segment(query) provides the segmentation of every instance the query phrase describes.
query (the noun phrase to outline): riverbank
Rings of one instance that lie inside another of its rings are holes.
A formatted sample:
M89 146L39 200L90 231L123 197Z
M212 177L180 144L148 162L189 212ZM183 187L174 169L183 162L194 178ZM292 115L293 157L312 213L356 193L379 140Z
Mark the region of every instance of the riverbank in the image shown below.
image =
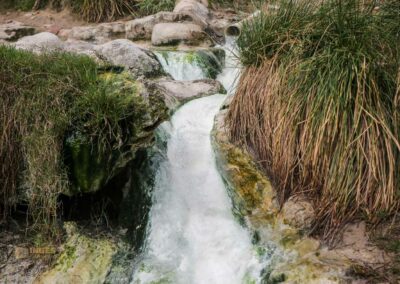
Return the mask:
M235 96L231 87L239 73L237 63L231 62L232 42L223 36L225 26L244 18L231 10L213 10L206 6L192 10L182 7L172 12L163 12L137 19L122 19L115 22L88 24L66 18L66 22L52 11L44 10L18 16L30 20L21 24L9 23L0 27L2 61L9 62L0 67L0 90L10 98L5 102L1 121L8 132L16 135L9 148L1 147L2 168L14 174L5 176L14 183L13 190L2 192L1 204L9 207L0 236L0 275L9 282L59 283L66 279L75 283L127 283L139 278L148 283L148 277L193 283L202 282L208 274L210 282L262 283L266 282L339 283L358 281L367 278L371 281L395 281L398 254L397 223L388 219L373 229L370 224L356 218L334 237L335 247L330 249L318 235L309 236L315 224L317 207L307 196L294 196L281 203L280 187L271 179L253 148L233 140L226 119L227 110L232 110L232 103L226 103L217 117L212 136L218 168L227 186L227 192L214 168L208 130L201 122L212 117L208 109L218 108L212 97L186 104L192 100L224 92L224 85L233 100L250 98L242 78ZM40 225L41 218L31 219L44 214L54 222L53 238L46 238L43 230L30 231L32 225ZM62 188L47 183L49 175L54 181L63 181ZM166 132L157 126L167 121L172 122ZM184 149L191 150L180 159L171 160L171 156L177 157ZM162 255L174 255L174 261L163 261ZM214 265L207 267L205 259L212 255ZM12 149L20 155L8 155L6 149ZM45 34L39 26L48 21ZM196 156L197 150L206 149L200 158ZM227 193L233 202L232 217ZM56 157L54 165L45 157ZM266 77L262 72L253 81ZM43 193L51 194L52 198L43 198ZM203 114L191 119L201 109ZM248 121L253 125L258 121L253 118ZM15 163L4 159L15 157ZM186 265L188 259L197 265ZM166 228L176 226L172 233ZM187 111L183 118L179 110ZM206 227L217 224L211 231ZM244 76L249 72L245 64ZM59 22L57 29L50 27Z

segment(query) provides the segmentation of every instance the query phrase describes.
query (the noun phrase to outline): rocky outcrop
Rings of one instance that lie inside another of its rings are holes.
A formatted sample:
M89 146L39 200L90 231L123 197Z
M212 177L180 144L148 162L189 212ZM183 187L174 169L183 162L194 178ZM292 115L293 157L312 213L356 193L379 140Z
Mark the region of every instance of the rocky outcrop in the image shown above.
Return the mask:
M64 43L55 35L51 33L47 32L43 32L31 36L27 36L20 39L15 43L15 48L23 50L31 51L37 53L46 52L63 51Z
M14 44L15 48L30 51L37 53L60 51L70 52L72 53L89 56L99 63L114 66L119 66L124 68L136 77L142 76L149 77L156 77L164 74L162 67L154 54L150 50L140 47L129 40L125 39L121 39L110 41L106 43L98 45L82 40L72 40L62 41L54 34L46 32L42 32L31 36L27 36L20 39Z
M227 110L222 110L216 118L212 135L212 141L216 156L217 165L226 184L233 202L235 215L246 224L256 233L258 246L271 248L268 254L271 259L271 265L265 270L263 275L265 283L277 283L285 281L289 283L338 283L343 277L347 261L343 258L332 260L328 254L320 258L320 243L316 240L302 236L299 230L284 222L289 216L284 217L276 201L276 193L268 178L263 175L249 154L244 150L230 143L224 124L224 117Z
M169 110L165 101L165 97L159 92L149 92L144 83L137 81L126 71L120 74L108 73L100 77L104 80L111 80L116 88L108 95L113 96L120 96L125 93L126 98L134 102L135 110L135 114L131 117L126 118L126 132L129 133L127 137L120 137L121 141L118 149L109 148L103 149L100 153L98 148L93 148L89 142L89 138L81 133L73 133L66 139L65 148L66 159L71 175L71 185L69 188L70 192L64 192L65 195L72 196L79 194L96 192L103 188L107 183L119 173L125 169L129 162L133 160L136 156L137 151L148 147L152 145L154 136L153 130L169 116Z
M131 73L135 76L157 77L163 73L162 67L153 53L147 50L141 48L132 42L126 39L119 39L100 45L96 46L94 49L98 57L103 60L113 65L122 66L126 68Z
M35 29L22 23L15 21L10 21L4 24L0 24L0 40L11 41L15 41L22 37L32 35L35 33Z
M153 45L157 46L166 45L175 45L180 43L184 43L190 45L199 45L204 42L207 38L207 34L204 33L204 29L200 25L192 23L161 23L154 26L151 39ZM211 45L212 43L208 41L208 45Z

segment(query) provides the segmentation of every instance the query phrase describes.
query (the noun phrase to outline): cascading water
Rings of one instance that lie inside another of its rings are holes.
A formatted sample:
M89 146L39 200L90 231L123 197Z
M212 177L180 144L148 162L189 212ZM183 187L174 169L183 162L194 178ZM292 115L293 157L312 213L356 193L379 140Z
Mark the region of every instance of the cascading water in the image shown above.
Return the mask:
M167 135L167 155L157 171L146 244L142 258L136 266L133 277L133 283L205 283L209 284L222 283L259 283L262 265L252 244L249 232L236 221L231 211L231 203L222 180L216 168L210 138L214 117L226 96L217 93L216 95L194 100L186 104L175 113L170 123L164 123L159 131ZM205 73L197 66L186 67L180 64L175 65L170 61L164 67L168 73L175 74L175 79L193 79ZM228 55L227 67L219 78L226 88L231 90L232 79L238 74L237 68L232 68L232 57ZM191 73L175 69L197 69ZM176 76L184 73L188 76Z

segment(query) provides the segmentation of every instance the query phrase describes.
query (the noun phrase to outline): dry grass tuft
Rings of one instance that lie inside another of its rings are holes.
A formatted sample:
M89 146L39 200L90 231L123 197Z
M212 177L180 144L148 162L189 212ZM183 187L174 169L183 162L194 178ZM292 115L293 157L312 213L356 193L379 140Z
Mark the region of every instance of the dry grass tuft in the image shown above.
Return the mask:
M247 65L241 78L237 93L231 105L227 119L232 139L247 146L253 151L276 185L282 203L293 195L306 195L314 202L317 213L314 231L322 234L328 241L332 241L334 236L350 218L361 215L374 223L397 211L399 207L400 181L400 110L398 37L388 31L390 24L382 24L380 17L373 9L367 9L356 1L343 2L339 0L326 2L308 15L309 22L294 18L305 11L291 2L286 8L302 12L297 14L284 11L268 15L252 24L243 33L248 38L239 42L241 50L255 46L259 48L257 54L248 54L258 49L247 50L241 60ZM287 21L289 13L292 26L281 27L281 36L270 36L278 30L266 23L280 24L279 19ZM251 32L266 33L257 37Z

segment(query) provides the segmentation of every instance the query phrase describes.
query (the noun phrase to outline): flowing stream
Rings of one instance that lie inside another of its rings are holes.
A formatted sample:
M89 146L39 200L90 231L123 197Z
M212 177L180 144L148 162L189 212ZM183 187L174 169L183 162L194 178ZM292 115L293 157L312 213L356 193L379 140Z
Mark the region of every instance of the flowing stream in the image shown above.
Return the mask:
M153 196L153 205L150 211L149 223L143 255L136 267L133 277L133 283L161 283L210 284L260 283L260 273L263 266L252 244L249 232L237 222L232 213L230 200L223 182L216 168L210 137L214 118L226 96L221 94L211 96L194 100L181 107L173 116L170 122L163 124L158 131L167 137L167 152L157 171ZM200 67L194 65L176 64L163 60L163 67L176 79L197 79L206 77ZM227 52L225 68L218 78L228 90L232 90L234 79L238 73L238 68L233 68L232 56ZM175 55L168 58L176 58Z

